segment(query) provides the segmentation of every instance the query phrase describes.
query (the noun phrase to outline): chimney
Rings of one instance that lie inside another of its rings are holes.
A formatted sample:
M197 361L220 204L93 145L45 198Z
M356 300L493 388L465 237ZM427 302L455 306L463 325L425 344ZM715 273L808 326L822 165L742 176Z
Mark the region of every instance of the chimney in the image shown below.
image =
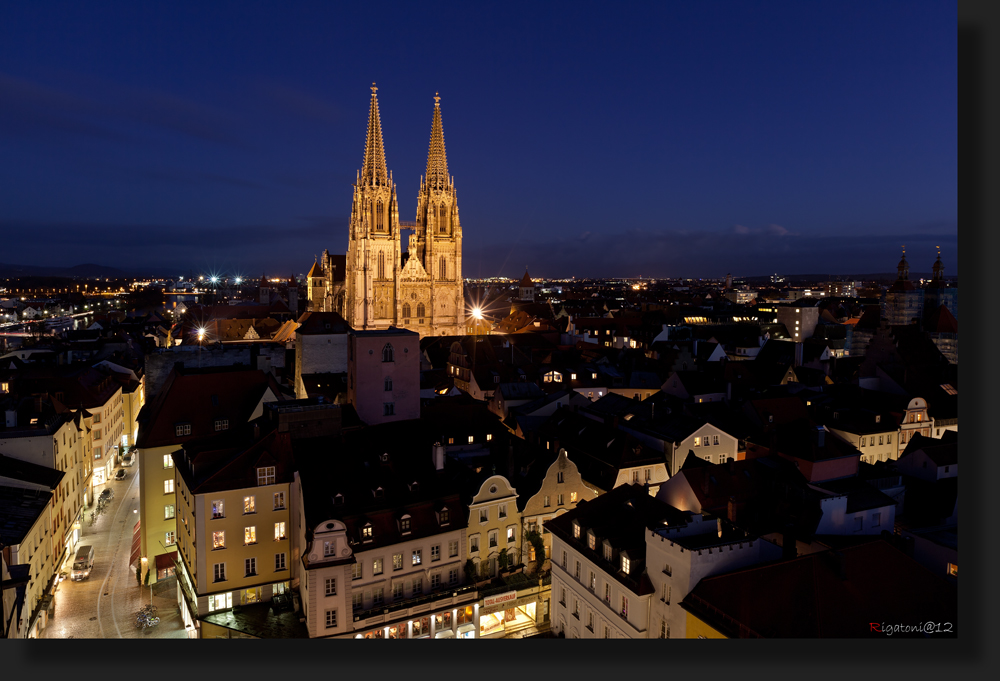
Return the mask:
M259 424L254 424L253 432L253 436L255 441L260 439L260 428Z
M722 518L717 518L717 533L719 538L721 538L723 534L723 523Z
M445 447L439 442L435 442L432 451L432 457L435 469L439 471L443 470L445 462Z
M825 435L826 431L824 426L818 426L815 430L815 442L817 447L825 447Z
M728 501L727 508L727 516L728 520L732 523L737 523L738 513L738 505L735 496L730 496Z

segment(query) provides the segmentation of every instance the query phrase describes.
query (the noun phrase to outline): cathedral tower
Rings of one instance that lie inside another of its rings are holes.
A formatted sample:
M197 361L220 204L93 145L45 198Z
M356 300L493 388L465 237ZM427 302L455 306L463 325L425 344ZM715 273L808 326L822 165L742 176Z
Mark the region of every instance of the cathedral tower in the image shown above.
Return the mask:
M396 187L386 166L377 97L377 88L373 83L363 165L354 187L346 265L346 303L342 314L354 329L386 328L397 323L397 307L399 299L399 274L401 266L400 233Z
M410 238L407 263L402 272L400 317L401 325L417 331L423 335L459 335L465 333L465 309L462 272L462 231L459 218L454 180L449 174L446 155L439 97L436 93L425 177L421 178L418 200L415 232Z

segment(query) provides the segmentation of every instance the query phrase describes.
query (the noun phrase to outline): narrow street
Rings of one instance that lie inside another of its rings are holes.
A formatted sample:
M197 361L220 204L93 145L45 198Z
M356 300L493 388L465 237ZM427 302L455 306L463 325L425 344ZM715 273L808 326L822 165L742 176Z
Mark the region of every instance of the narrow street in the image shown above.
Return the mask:
M41 638L187 638L177 606L175 579L171 578L153 586L152 593L148 586L139 587L129 561L134 523L138 520L139 497L138 466L126 468L127 476L122 482L113 480L94 489L96 496L106 487L114 490L115 498L94 524L90 525L90 510L86 513L80 545L93 545L95 552L94 568L88 580L74 582L68 577L72 562L71 556L62 570L68 575L57 587L54 615L42 633ZM135 627L135 613L149 602L158 607L159 625L143 631Z

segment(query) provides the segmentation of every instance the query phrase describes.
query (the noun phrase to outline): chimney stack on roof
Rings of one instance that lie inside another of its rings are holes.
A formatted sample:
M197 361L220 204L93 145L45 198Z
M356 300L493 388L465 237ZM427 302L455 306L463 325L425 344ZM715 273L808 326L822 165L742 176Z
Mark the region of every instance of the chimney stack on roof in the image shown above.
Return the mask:
M432 454L435 470L443 470L445 463L445 447L439 442L435 442L433 446Z

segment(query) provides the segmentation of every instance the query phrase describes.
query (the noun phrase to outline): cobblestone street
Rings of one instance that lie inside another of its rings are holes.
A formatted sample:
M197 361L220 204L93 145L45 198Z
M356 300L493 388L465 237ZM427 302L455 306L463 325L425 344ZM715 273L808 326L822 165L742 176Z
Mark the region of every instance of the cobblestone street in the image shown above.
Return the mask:
M187 638L176 602L176 583L173 577L154 585L152 591L147 586L139 587L129 561L134 523L138 520L139 496L138 470L137 466L124 469L128 472L126 480L109 482L94 490L97 495L105 488L114 489L115 496L110 505L91 527L89 520L90 510L84 523L80 545L93 545L95 553L94 569L88 579L74 583L68 576L72 562L72 555L62 570L68 574L57 588L53 615L40 638ZM160 624L143 631L135 627L135 614L142 606L151 603L159 609Z

